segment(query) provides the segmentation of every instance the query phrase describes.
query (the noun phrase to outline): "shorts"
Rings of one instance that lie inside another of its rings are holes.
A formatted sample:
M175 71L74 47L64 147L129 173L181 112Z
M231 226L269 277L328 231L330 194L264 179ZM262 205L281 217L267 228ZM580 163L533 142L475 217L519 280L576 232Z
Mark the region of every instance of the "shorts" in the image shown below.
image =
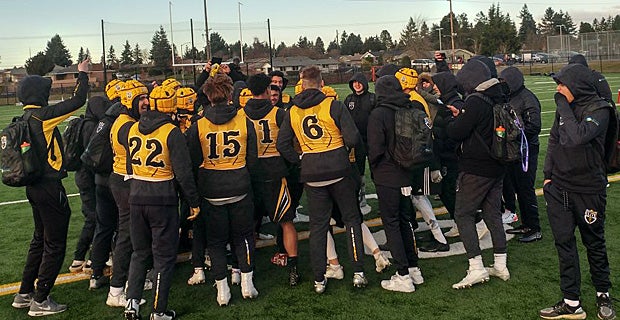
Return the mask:
M296 216L294 204L285 178L282 178L277 181L260 182L254 184L254 192L255 210L269 216L272 222L279 223L292 221Z

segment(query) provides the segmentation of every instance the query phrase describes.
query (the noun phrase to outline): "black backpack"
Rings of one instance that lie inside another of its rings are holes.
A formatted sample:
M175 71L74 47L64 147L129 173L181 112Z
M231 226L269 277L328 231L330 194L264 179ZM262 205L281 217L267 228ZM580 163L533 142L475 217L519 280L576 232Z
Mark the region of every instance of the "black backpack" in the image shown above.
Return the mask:
M82 163L80 158L85 149L83 143L82 130L86 121L89 121L82 115L79 116L70 120L67 126L62 134L62 138L64 146L64 152L63 156L64 166L67 171L78 171L81 167Z
M20 187L28 185L37 180L43 174L43 166L35 148L28 121L32 115L32 111L28 111L22 116L13 118L12 122L3 130L0 136L0 164L2 171L2 181L5 185L15 187Z
M412 106L400 107L389 104L382 104L381 107L389 108L395 111L394 119L395 137L394 144L388 150L391 157L402 169L410 170L428 165L433 158L433 146L432 123L430 119L425 112Z
M110 140L110 134L111 128L116 118L107 115L101 120L100 120L90 138L89 142L81 156L81 160L83 164L89 167L99 174L109 174L112 172L113 158L113 153Z
M523 122L521 118L513 109L509 103L495 103L492 99L481 93L474 93L469 96L477 96L493 106L494 128L493 140L491 146L488 146L480 134L476 130L474 134L478 137L482 144L488 148L490 156L494 159L505 164L521 161L524 172L528 170L527 159L529 155L527 139L524 133Z
M597 106L592 109L592 111L602 108L608 108L610 111L610 117L605 139L605 159L607 166L607 173L615 173L620 171L620 115L614 103L606 100L602 106Z

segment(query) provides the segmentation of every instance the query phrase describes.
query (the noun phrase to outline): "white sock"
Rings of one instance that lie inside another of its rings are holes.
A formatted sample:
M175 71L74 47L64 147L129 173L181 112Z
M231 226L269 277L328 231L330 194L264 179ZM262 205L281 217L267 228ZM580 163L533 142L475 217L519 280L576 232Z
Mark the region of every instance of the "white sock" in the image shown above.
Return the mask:
M479 255L472 258L471 258L467 261L469 261L469 270L483 269L484 268L483 261L481 255Z
M364 277L364 272L356 272L353 274L359 275L363 277Z
M448 243L440 228L436 218L430 201L427 196L421 195L412 195L411 198L413 204L420 212L424 220L429 226L434 237L437 241L443 244Z
M571 300L564 298L564 302L570 306L571 307L578 307L580 305L580 301L578 300Z
M114 287L110 286L110 293L112 296L116 296L120 295L123 292L124 288L122 287Z
M378 250L378 245L375 240L367 225L364 223L361 224L362 235L362 239L364 244L370 251L370 252L374 252L377 248Z
M505 253L501 254L494 254L494 268L498 270L502 270L506 268L507 260L507 254Z
M326 251L327 259L330 260L334 260L338 258L338 256L336 252L335 243L333 237L330 232L327 232L327 246Z
M596 293L597 297L599 297L603 295L607 295L605 296L609 297L609 292L598 292Z
M204 269L201 267L196 267L194 268L195 272L194 270L195 273L199 271L202 271Z

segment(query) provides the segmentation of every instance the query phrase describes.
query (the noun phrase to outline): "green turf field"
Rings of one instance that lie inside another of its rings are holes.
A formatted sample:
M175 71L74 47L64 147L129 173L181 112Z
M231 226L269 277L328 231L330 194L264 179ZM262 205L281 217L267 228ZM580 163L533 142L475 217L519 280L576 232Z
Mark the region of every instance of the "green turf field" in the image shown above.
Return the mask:
M366 256L366 267L369 285L365 290L354 290L351 284L351 274L342 235L337 235L336 240L342 263L345 268L345 279L329 281L325 294L318 296L313 290L307 239L300 242L300 268L302 283L296 288L288 288L286 269L273 266L269 261L275 249L271 247L258 249L256 259L255 284L260 293L257 300L242 300L239 287L231 286L231 306L220 308L215 301L216 289L208 284L190 287L185 283L193 270L189 262L177 265L169 306L177 311L181 319L498 319L537 319L537 310L555 303L560 298L557 256L547 221L544 200L539 196L539 207L544 240L530 244L521 244L513 240L508 243L508 264L512 278L507 282L494 278L488 283L466 290L455 291L450 286L466 275L467 259L465 255L423 260L420 263L426 283L416 287L416 292L409 294L389 292L381 288L379 282L390 277L394 270L381 274L374 273L374 261L371 256ZM33 227L30 206L26 203L7 205L0 205L0 257L0 285L19 281ZM65 312L49 319L121 319L122 309L113 309L105 306L107 290L87 291L88 281L80 281L56 286L51 294L58 302L69 304L69 309ZM549 129L553 121L555 83L548 77L526 77L526 85L540 98L543 109L543 128L541 139L537 188L542 186L542 170ZM620 242L620 218L616 215L620 206L620 183L612 183L608 191L607 242L613 283L619 284ZM69 231L67 255L61 273L67 272L83 220L78 197L70 197L70 203L73 213ZM581 251L583 306L590 318L595 319L594 290L590 283L585 252ZM0 319L27 319L26 311L11 308L12 295L0 296ZM25 188L10 188L0 184L0 202L25 199ZM22 112L16 106L0 106L0 127L4 127L13 116ZM606 74L614 95L620 87L620 74ZM69 194L77 192L72 175L63 181ZM334 85L342 101L350 91L348 85ZM365 219L378 217L376 200L369 200L373 210ZM492 263L492 252L485 249L483 256L487 265ZM367 176L369 193L374 193L374 186ZM145 318L151 307L145 307L142 313ZM146 292L145 297L150 302L152 292ZM307 229L307 224L300 224L300 228ZM620 294L612 289L612 295ZM381 228L370 228L375 232Z

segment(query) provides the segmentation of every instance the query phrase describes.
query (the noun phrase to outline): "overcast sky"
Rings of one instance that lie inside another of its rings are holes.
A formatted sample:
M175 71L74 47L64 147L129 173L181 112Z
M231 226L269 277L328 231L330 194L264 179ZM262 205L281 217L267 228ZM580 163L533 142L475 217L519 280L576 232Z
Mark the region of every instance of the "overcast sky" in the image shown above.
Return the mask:
M137 42L143 50L150 48L150 40L160 24L164 26L170 41L170 19L169 0L107 0L103 1L83 0L63 0L59 1L37 0L0 0L0 68L22 66L29 56L45 49L47 41L55 34L59 34L75 61L80 47L89 48L94 61L99 62L102 53L101 32L101 19L106 30L106 48L113 44L118 58L127 39L133 47ZM366 37L379 34L383 29L387 29L396 41L410 16L419 21L425 20L430 27L434 23L438 23L442 16L449 13L449 2L445 0L316 0L312 1L254 0L243 0L241 7L242 34L244 43L251 43L256 36L262 41L268 41L267 18L271 20L272 40L275 46L283 41L288 45L296 42L299 36L306 36L313 42L319 35L326 45L344 30ZM502 12L508 12L518 28L520 20L516 16L525 2L538 23L547 7L568 12L576 24L604 16L620 14L620 2L616 0L551 0L530 0L526 1L511 0L499 2ZM204 47L204 0L175 0L171 6L174 42L179 50L181 45L187 48L191 39L189 24L190 17L194 22L194 40L197 47ZM207 0L208 21L211 32L219 32L229 44L235 42L240 38L239 29L238 0ZM453 0L454 14L467 13L472 23L478 11L486 12L493 2L482 0Z

